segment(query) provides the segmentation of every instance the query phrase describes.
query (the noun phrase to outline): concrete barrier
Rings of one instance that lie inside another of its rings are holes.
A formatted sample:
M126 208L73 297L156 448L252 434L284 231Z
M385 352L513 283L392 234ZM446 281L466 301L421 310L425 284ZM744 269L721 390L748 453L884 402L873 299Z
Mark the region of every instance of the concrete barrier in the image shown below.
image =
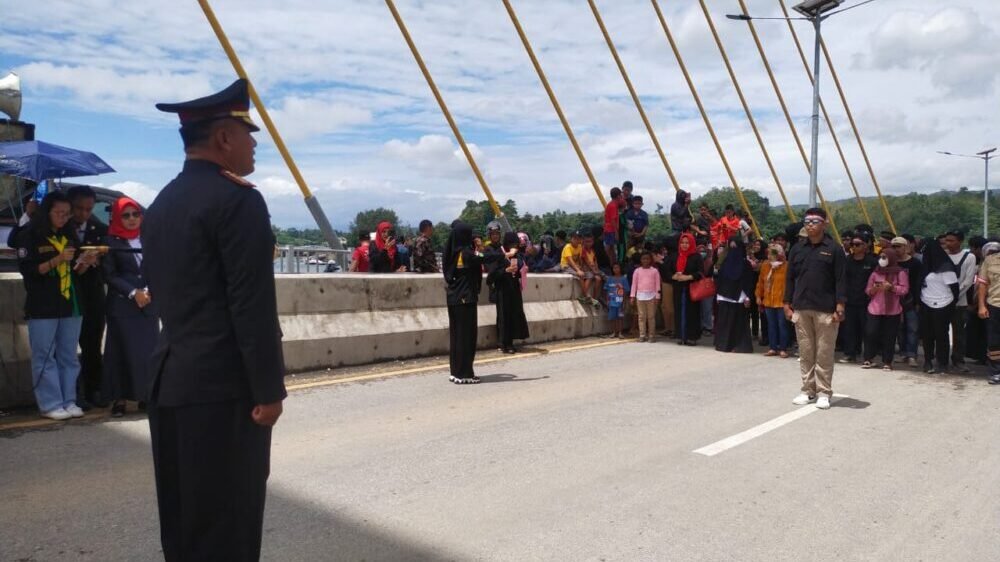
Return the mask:
M313 275L277 275L276 285L286 367L290 373L441 354L448 352L448 322L443 279L438 275L400 274L383 275L361 274L317 274ZM525 310L532 336L529 343L591 336L606 330L606 313L578 303L579 286L568 274L530 275L524 292ZM33 403L27 330L23 317L24 291L19 274L0 274L0 399L0 408ZM480 297L478 339L480 348L496 347L495 307L488 303L485 283Z

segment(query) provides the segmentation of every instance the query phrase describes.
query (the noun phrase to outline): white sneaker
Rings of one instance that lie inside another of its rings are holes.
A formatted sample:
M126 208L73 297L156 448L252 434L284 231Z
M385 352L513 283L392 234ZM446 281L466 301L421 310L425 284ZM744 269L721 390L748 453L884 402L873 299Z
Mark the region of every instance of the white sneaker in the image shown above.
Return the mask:
M820 395L817 399L816 404L816 408L824 410L830 408L830 400L829 396L825 395Z
M74 403L69 406L65 407L65 411L74 418L79 418L84 416L84 413L82 409Z
M792 400L793 404L798 405L806 405L810 403L817 398L804 393L801 393Z
M73 416L63 408L59 408L48 412L41 413L41 416L47 418L59 421L70 419Z

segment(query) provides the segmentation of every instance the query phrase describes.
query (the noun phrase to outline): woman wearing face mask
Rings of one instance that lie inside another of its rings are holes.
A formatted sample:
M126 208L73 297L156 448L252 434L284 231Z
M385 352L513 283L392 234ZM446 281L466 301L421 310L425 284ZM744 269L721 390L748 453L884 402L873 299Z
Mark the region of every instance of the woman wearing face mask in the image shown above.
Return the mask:
M767 251L767 259L761 263L759 277L756 286L756 301L764 316L769 350L763 354L770 357L777 356L783 358L788 358L789 334L788 325L784 316L783 305L786 277L788 268L783 247L779 244L771 244Z
M907 271L898 266L897 253L889 247L882 249L877 267L868 280L866 292L871 298L867 309L866 340L864 348L865 355L862 368L871 368L876 349L881 349L884 370L891 372L896 338L902 313L901 299L909 292L909 283Z
M158 316L141 270L142 254L115 250L141 250L140 231L142 220L142 211L138 203L127 197L121 197L112 205L108 244L111 250L102 264L108 288L107 299L107 331L104 360L104 388L101 393L113 402L111 413L112 417L122 417L126 410L126 400L136 400L143 409L148 387L147 362L153 351L159 331Z

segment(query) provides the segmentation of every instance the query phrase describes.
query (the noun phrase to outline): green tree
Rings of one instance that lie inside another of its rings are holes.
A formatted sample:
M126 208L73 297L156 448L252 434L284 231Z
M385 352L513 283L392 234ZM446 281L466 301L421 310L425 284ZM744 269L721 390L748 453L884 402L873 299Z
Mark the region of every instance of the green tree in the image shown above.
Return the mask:
M393 210L380 207L379 208L366 210L358 212L353 222L349 225L349 229L352 234L349 238L356 236L357 232L362 230L370 232L375 232L379 223L385 221L389 222L398 228L403 227L399 223L399 219L397 213Z

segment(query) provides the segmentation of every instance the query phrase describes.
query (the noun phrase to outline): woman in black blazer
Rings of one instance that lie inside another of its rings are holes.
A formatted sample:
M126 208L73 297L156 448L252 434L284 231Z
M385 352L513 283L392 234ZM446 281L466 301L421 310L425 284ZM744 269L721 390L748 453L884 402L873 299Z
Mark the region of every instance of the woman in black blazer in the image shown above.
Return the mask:
M120 417L125 414L126 400L136 400L143 408L149 389L148 364L158 335L159 319L142 274L142 255L139 235L142 218L142 210L139 204L127 197L122 197L115 202L112 208L108 237L109 254L102 260L105 278L108 285L107 304L107 331L104 362L104 393L113 401L112 417Z

